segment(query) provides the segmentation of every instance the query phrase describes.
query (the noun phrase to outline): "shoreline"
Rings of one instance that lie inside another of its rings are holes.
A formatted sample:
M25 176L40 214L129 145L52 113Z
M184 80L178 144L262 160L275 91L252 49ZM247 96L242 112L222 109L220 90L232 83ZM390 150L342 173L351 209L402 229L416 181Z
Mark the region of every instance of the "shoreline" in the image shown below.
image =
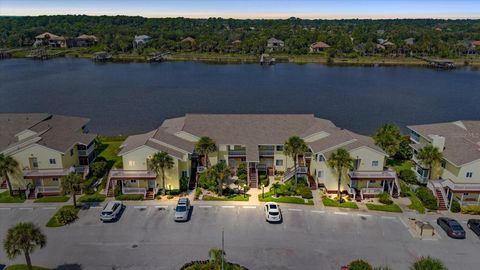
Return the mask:
M416 58L410 57L397 57L365 56L354 58L333 58L331 62L323 55L299 55L273 54L271 55L277 59L277 63L306 64L312 64L310 63L338 66L405 66L428 67L427 63ZM210 53L201 53L181 52L168 55L164 61L195 61L216 64L259 64L259 58L255 55L230 54ZM79 50L49 50L49 54L55 54L52 58L70 58L93 59L93 53ZM131 54L119 54L113 55L111 62L120 63L149 63L144 55ZM480 68L480 57L466 59L462 58L450 59L455 62L456 67L469 67ZM23 50L17 49L17 51L13 52L11 58L26 58L31 59L27 55L27 50Z

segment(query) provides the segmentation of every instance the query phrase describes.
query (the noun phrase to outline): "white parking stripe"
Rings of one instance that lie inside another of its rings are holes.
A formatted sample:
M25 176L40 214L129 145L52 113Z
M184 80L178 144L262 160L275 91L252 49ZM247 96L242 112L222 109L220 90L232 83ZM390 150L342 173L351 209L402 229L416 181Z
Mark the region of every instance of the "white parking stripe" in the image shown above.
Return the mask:
M334 214L339 215L348 215L348 213L346 212L334 212Z
M33 208L18 208L21 210L33 210Z
M298 209L288 209L288 211L292 211L299 212L304 210Z
M90 209L101 209L104 207L98 206L91 206Z
M145 209L148 207L146 206L134 206L134 209Z
M310 212L315 213L325 213L325 211L319 210L313 210Z
M0 208L0 210L11 210L11 208Z
M357 216L364 217L371 217L371 215L365 214L357 214Z
M236 206L222 206L222 208L234 208Z
M212 206L208 205L201 205L198 207L203 208L212 208Z
M244 209L254 209L257 207L255 206L243 206Z
M163 206L159 205L161 206L155 206L155 208L160 209L165 209L169 207L170 206Z
M41 209L48 210L54 210L57 208L55 207L44 207Z
M381 216L382 219L388 219L395 220L396 218L397 217L389 216Z

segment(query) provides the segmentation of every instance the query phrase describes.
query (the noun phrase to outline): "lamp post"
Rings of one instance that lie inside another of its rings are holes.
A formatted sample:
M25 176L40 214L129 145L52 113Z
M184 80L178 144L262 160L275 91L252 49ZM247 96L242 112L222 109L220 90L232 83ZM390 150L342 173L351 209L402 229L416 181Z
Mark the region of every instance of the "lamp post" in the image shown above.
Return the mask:
M246 184L243 184L244 194L243 192L244 199L246 196Z
M264 197L264 189L265 185L263 184L261 185L262 191L262 200Z

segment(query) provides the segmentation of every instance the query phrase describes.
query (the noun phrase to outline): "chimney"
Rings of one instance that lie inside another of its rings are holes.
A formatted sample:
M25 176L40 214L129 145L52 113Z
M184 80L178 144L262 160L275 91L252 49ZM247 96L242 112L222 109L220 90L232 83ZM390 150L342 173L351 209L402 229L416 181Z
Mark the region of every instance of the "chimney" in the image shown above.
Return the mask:
M445 137L438 135L429 135L432 139L432 144L433 146L438 148L440 152L444 152L443 151L445 147Z

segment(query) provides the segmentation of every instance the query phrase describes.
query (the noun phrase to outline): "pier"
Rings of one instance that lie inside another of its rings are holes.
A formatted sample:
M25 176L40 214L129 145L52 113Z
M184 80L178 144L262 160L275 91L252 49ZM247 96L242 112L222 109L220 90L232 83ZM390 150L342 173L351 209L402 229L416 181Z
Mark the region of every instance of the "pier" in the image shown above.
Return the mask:
M440 69L452 69L456 68L455 64L453 60L445 59L431 59L423 57L415 56L415 58L425 61L430 67Z
M96 61L100 62L104 62L112 60L112 54L111 54L107 52L102 51L100 52L96 52L93 57L93 60Z
M148 55L147 60L149 62L162 62L166 60L168 55L170 55L170 52L155 52Z
M274 65L276 61L276 59L272 57L268 54L262 54L260 57L260 65Z

